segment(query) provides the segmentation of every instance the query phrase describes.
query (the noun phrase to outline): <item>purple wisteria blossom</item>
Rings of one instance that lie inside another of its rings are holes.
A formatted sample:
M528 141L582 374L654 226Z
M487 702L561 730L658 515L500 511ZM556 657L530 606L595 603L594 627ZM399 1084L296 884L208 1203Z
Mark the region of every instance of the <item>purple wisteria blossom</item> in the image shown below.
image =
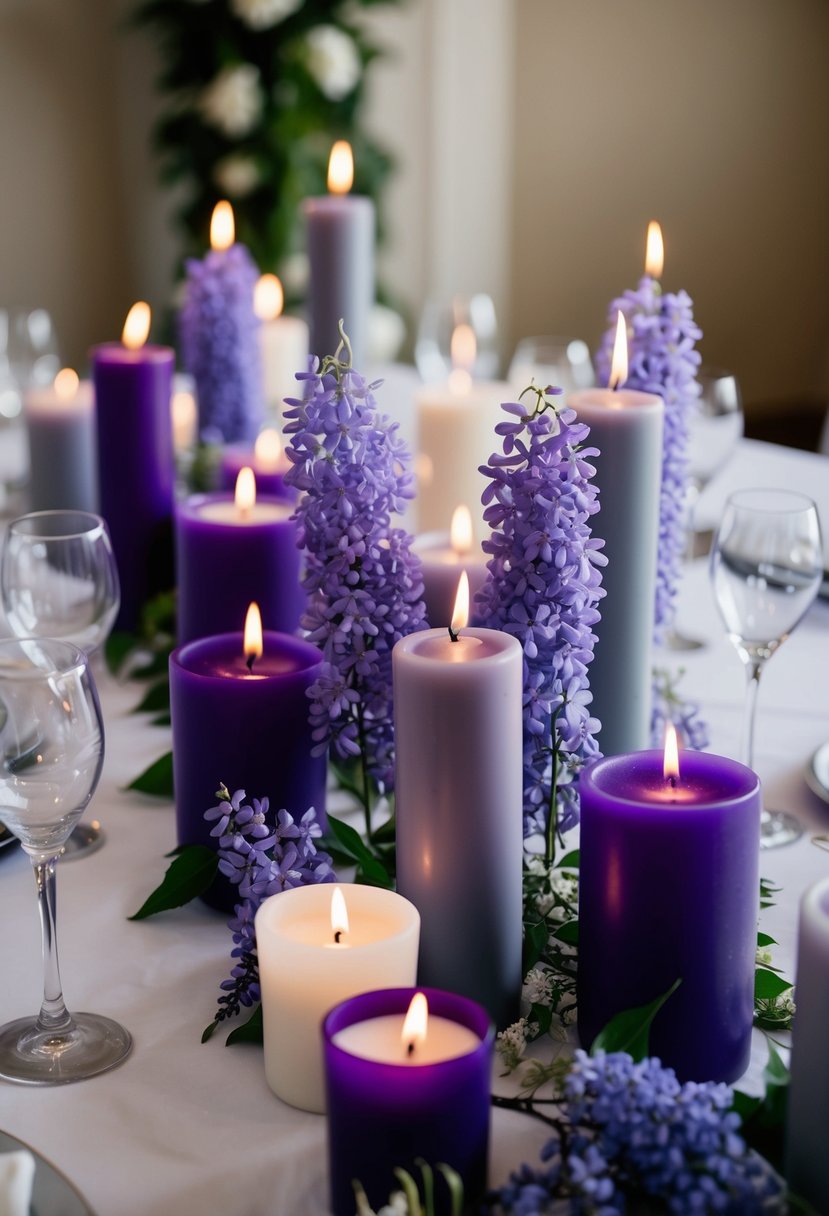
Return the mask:
M520 397L531 397L531 403L505 403L502 408L510 418L495 427L503 446L481 470L489 481L482 498L491 535L482 545L489 558L487 580L476 599L483 624L513 634L522 645L524 656L524 804L525 836L544 834L548 861L552 861L556 833L564 832L578 821L577 775L585 762L601 754L594 736L600 725L591 715L588 669L596 639L592 628L600 618L597 605L602 593L600 567L606 564L601 541L591 536L591 517L600 509L590 459L598 450L585 446L590 428L576 421L575 411L555 405L560 389L530 387Z
M579 1049L563 1082L559 1117L552 1119L556 1133L542 1151L542 1167L522 1165L490 1200L498 1213L526 1216L565 1211L586 1216L613 1216L636 1208L636 1201L646 1196L659 1198L666 1211L682 1216L708 1212L747 1216L788 1211L780 1182L762 1159L751 1153L740 1134L740 1117L731 1109L733 1094L728 1086L711 1082L679 1084L673 1071L651 1057L635 1063L627 1053L598 1053L594 1058Z
M218 840L219 871L238 887L241 899L228 923L233 940L231 977L220 984L222 991L214 1021L202 1037L208 1038L218 1024L238 1014L242 1007L251 1007L260 1000L259 974L254 925L255 913L264 898L296 886L335 880L330 856L316 848L315 841L323 834L312 807L298 821L284 809L278 812L274 828L268 825L269 800L252 798L248 804L244 789L231 793L222 784L217 795L219 802L205 812L204 819L213 825L209 834Z
M609 311L610 326L604 336L596 359L597 375L606 382L609 375L617 313L620 309L627 320L629 369L626 387L657 394L663 399L665 406L656 598L654 612L656 641L661 640L664 630L673 623L677 590L685 545L688 482L687 473L690 416L701 390L696 375L701 360L696 345L702 334L694 320L692 300L686 292L662 293L659 282L647 275L641 279L637 290L629 290L612 302Z
M339 359L340 351L298 376L304 388L303 400L288 399L286 433L292 437L286 452L292 465L284 480L301 494L296 515L307 564L303 584L309 596L303 624L311 641L321 648L325 661L322 674L309 691L313 735L318 753L329 747L340 760L358 759L366 776L385 792L393 786L392 648L400 638L425 626L420 562L411 549L412 538L391 520L414 494L409 454L397 431L397 425L378 412L374 389L352 367L346 341L347 358ZM368 826L371 798L365 792L364 803Z
M258 271L244 245L235 244L226 250L209 252L202 260L191 259L186 262L187 278L184 302L179 318L183 364L196 381L200 437L206 441L227 443L254 439L263 418L264 403L258 335L259 321L253 310L253 297Z

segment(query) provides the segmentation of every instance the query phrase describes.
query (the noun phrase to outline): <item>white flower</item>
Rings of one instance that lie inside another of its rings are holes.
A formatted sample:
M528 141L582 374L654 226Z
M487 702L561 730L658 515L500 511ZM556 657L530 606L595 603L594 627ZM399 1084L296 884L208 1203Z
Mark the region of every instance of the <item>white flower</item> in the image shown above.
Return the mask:
M362 69L359 54L353 39L337 27L330 25L321 25L311 30L307 36L308 55L308 69L323 94L332 101L339 101L352 91L359 81Z
M261 174L257 161L246 155L239 153L228 155L215 164L212 177L222 193L230 198L243 198L252 192L261 182Z
M771 950L758 948L756 952L756 965L767 967L772 965L772 954Z
M245 136L255 127L261 116L264 102L258 69L253 65L247 63L223 68L203 92L198 106L205 120L230 138L239 138Z
M519 1020L497 1035L496 1044L496 1049L501 1056L508 1070L512 1071L517 1067L524 1054L528 1038L533 1033L526 1017L521 1017Z
M552 978L550 973L539 968L533 968L527 974L524 981L523 997L530 1006L534 1004L549 1005L552 998Z
M291 15L300 7L304 0L230 0L230 6L233 13L250 28L256 30L261 30L269 28Z

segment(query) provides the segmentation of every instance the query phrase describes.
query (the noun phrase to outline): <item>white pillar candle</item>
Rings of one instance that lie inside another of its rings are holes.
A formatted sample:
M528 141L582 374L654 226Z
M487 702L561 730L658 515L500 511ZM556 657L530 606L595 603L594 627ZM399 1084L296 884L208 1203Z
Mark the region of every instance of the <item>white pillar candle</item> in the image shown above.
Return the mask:
M829 878L825 878L809 888L801 899L795 993L796 1007L792 1037L791 1080L789 1097L787 1130L786 1177L792 1191L812 1205L816 1212L829 1212L829 1172L826 1161L827 1133L829 1126L829 1043L826 1036L829 1023Z
M301 387L296 380L296 374L307 370L309 347L309 333L307 325L301 318L283 315L284 296L281 283L277 276L267 273L258 280L254 298L254 309L261 322L259 340L262 364L264 393L267 408L281 414L283 399L301 395Z
M53 386L30 389L24 396L24 413L27 425L30 459L30 510L37 511L55 509L71 509L89 512L98 511L98 485L95 440L94 396L90 381L80 382L76 373L68 368L58 373Z
M644 750L650 742L651 644L653 630L659 519L664 405L658 396L622 389L628 371L624 318L620 311L610 388L590 389L571 395L569 402L581 422L590 425L589 444L600 449L596 463L600 510L594 525L595 534L604 540L608 563L602 575L606 594L600 604L601 620L594 628L598 638L589 675L593 702L590 710L602 723L597 742L606 756Z
M387 986L413 987L416 975L420 919L417 910L408 900L393 892L352 883L341 888L347 911L347 928L332 922L333 885L322 884L285 891L264 901L255 917L263 1012L265 1071L269 1086L280 1099L302 1109L319 1112L325 1110L321 1030L322 1018L334 1005L359 993Z
M473 540L471 514L467 507L461 503L454 511L449 532L426 533L416 537L413 547L421 562L427 623L435 627L447 626L451 620L460 573L466 572L470 590L470 619L476 619L474 599L486 579L486 558L479 544Z

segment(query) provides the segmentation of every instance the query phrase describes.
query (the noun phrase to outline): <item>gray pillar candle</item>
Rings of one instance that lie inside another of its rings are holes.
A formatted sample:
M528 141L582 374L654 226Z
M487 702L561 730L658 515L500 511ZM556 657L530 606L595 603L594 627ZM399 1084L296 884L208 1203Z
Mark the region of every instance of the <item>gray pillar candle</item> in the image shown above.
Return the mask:
M664 405L656 395L617 388L593 388L570 395L569 404L590 428L589 445L600 449L595 461L600 510L594 524L595 535L603 539L608 563L602 574L606 596L600 601L601 622L594 628L598 639L589 675L593 699L591 711L602 723L597 742L606 756L642 750L650 745L651 659L658 538ZM623 363L621 372L611 374L611 383L623 383L627 371Z
M333 354L339 343L338 324L342 320L352 348L354 369L365 372L368 356L368 329L374 297L374 254L375 210L370 198L350 195L353 164L349 144L334 144L329 169L329 196L305 199L303 206L305 216L310 275L308 305L311 353L320 357Z
M498 630L462 628L455 643L444 628L411 634L396 643L393 653L394 708L396 747L397 879L399 892L414 903L421 915L420 984L458 992L481 1003L501 1028L517 1018L521 981L523 811L522 807L522 654L518 640Z
M829 1170L826 1163L827 1131L829 1127L829 969L829 878L825 878L808 889L801 900L796 978L796 1009L792 1037L791 1075L787 1127L786 1177L792 1191L812 1205L816 1212L829 1213Z
M25 396L24 410L28 436L30 459L30 478L29 497L31 510L69 509L90 512L98 512L98 484L95 445L94 397L90 382L79 383L77 375L69 369L65 369L56 376L54 387L31 389Z

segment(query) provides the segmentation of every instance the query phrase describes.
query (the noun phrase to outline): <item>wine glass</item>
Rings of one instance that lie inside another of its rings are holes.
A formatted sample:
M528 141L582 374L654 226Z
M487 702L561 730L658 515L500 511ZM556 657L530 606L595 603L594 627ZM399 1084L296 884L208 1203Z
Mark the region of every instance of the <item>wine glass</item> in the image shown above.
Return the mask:
M716 603L729 636L747 669L747 686L742 749L742 761L752 769L757 696L762 668L795 628L816 597L822 578L822 543L817 508L808 497L788 490L748 489L730 495L712 548L710 570ZM797 819L784 812L763 810L761 828L761 846L772 847L791 842L803 833Z
M456 295L450 301L428 300L423 307L415 343L415 363L423 381L429 383L445 382L460 356L460 365L470 372L473 379L493 379L497 374L499 363L497 344L497 322L493 300L485 293L476 293L470 296ZM453 358L453 337L460 336L460 355Z
M106 524L95 514L71 510L35 512L11 521L0 565L0 594L9 626L16 637L48 637L70 641L90 656L97 652L107 638L119 611L120 595L117 569ZM90 852L101 845L105 838L98 822L79 824L66 842L68 857Z
M65 842L97 787L104 756L104 727L96 688L85 654L68 642L43 637L0 641L0 821L17 836L32 862L37 888L43 940L44 994L39 1016L18 1019L0 1027L0 1077L28 1084L59 1084L83 1079L113 1068L129 1054L132 1042L130 1034L112 1019L88 1013L69 1015L63 999L57 951L55 868Z
M520 393L533 381L540 387L551 385L560 387L566 397L578 390L591 387L595 384L595 373L587 343L580 339L553 336L524 338L519 342L510 364L507 377L516 393Z

